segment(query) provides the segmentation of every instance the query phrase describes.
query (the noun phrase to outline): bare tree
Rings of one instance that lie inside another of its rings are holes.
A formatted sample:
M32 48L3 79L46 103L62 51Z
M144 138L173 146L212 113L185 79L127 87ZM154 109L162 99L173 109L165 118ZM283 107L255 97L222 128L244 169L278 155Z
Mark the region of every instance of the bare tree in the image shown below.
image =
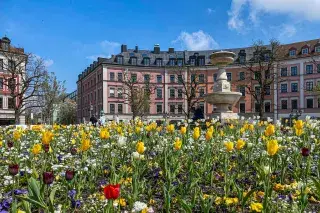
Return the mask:
M263 41L258 41L254 43L252 47L254 51L253 53L253 57L249 60L242 61L239 65L244 71L244 76L240 76L239 86L245 88L247 94L251 95L258 105L258 109L260 118L263 119L264 113L264 107L266 95L274 89L272 84L281 82L280 76L278 70L280 66L280 61L284 54L283 50L279 42L275 40L271 40L269 45L264 45Z
M77 106L75 101L72 100L67 98L64 102L59 104L58 115L58 123L66 125L73 124L77 123L76 122L76 110L77 110L76 106Z
M124 77L123 82L123 94L125 102L125 104L127 104L131 107L132 115L133 119L137 117L142 117L147 114L150 113L150 104L151 100L150 98L151 94L153 94L155 90L155 86L149 82L152 80L150 74L145 74L147 79L143 79L140 77L138 77L136 73L129 73L127 70L123 72Z
M15 123L18 124L20 123L20 116L29 108L31 108L37 105L37 99L33 97L39 96L38 91L44 76L46 75L46 68L42 59L34 55L30 54L24 54L18 51L12 51L3 52L5 59L3 65L4 69L6 73L3 84L8 87L11 98L9 100L9 106L14 109L15 117Z
M193 67L189 66L178 66L173 68L175 74L176 73L177 73L176 77L176 81L180 85L174 89L178 89L178 96L180 95L184 101L185 103L185 107L182 107L182 111L185 116L186 119L190 119L193 113L193 112L200 102L203 101L203 97L205 89L204 85L202 89L202 85L206 83L205 75L203 74L198 74L197 70Z

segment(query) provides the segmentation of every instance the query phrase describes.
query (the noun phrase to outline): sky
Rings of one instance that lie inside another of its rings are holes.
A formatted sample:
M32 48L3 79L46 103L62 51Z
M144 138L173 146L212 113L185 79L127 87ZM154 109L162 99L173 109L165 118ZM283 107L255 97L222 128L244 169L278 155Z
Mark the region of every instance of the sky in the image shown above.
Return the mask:
M251 46L254 41L261 40L267 44L269 40L273 38L277 39L282 43L289 43L320 38L320 0L177 0L49 0L0 0L0 37L8 36L14 46L25 48L26 52L35 54L43 58L48 70L56 73L59 80L66 82L67 92L75 91L78 75L98 57L109 57L113 54L119 53L121 44L127 44L129 49L137 45L142 49L153 49L154 44L160 44L162 51L172 47L178 50L197 50L222 49Z

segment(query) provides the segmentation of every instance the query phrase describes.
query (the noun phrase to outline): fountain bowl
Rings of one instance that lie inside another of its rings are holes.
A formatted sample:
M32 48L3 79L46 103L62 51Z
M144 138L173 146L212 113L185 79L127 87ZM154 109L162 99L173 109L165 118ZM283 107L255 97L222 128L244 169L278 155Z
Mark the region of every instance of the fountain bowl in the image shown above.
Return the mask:
M210 93L204 96L206 102L210 104L215 105L219 108L219 105L233 105L238 102L242 95L242 93L236 92L217 92L213 93Z
M210 54L210 58L211 64L219 66L226 66L234 62L235 53L226 51L221 51Z

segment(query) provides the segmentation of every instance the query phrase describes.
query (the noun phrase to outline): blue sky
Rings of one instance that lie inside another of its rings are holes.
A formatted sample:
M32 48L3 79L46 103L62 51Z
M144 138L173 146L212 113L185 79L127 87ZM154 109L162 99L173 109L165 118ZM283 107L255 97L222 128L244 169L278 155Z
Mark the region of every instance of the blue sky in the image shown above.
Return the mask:
M318 10L320 6L320 0L197 0L152 0L63 0L0 0L0 37L7 35L15 46L24 47L25 51L34 53L45 59L49 71L55 72L60 80L65 80L68 93L75 90L77 77L97 56L108 56L120 52L120 44L127 44L130 49L136 45L144 49L152 49L154 44L160 44L162 50L172 46L181 50L187 49L194 50L240 47L250 46L254 41L260 39L266 42L271 38L277 38L283 43L320 38L320 14Z

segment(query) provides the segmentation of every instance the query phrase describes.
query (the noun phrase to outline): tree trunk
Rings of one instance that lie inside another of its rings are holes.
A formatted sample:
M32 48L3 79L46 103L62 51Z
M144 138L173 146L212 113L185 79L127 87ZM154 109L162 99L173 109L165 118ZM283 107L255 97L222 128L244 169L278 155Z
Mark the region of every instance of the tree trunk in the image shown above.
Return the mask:
M20 115L16 110L15 112L15 124L18 125L20 124L20 116L18 115Z
M263 120L264 112L264 104L262 101L260 104L260 108L259 112L260 120Z

